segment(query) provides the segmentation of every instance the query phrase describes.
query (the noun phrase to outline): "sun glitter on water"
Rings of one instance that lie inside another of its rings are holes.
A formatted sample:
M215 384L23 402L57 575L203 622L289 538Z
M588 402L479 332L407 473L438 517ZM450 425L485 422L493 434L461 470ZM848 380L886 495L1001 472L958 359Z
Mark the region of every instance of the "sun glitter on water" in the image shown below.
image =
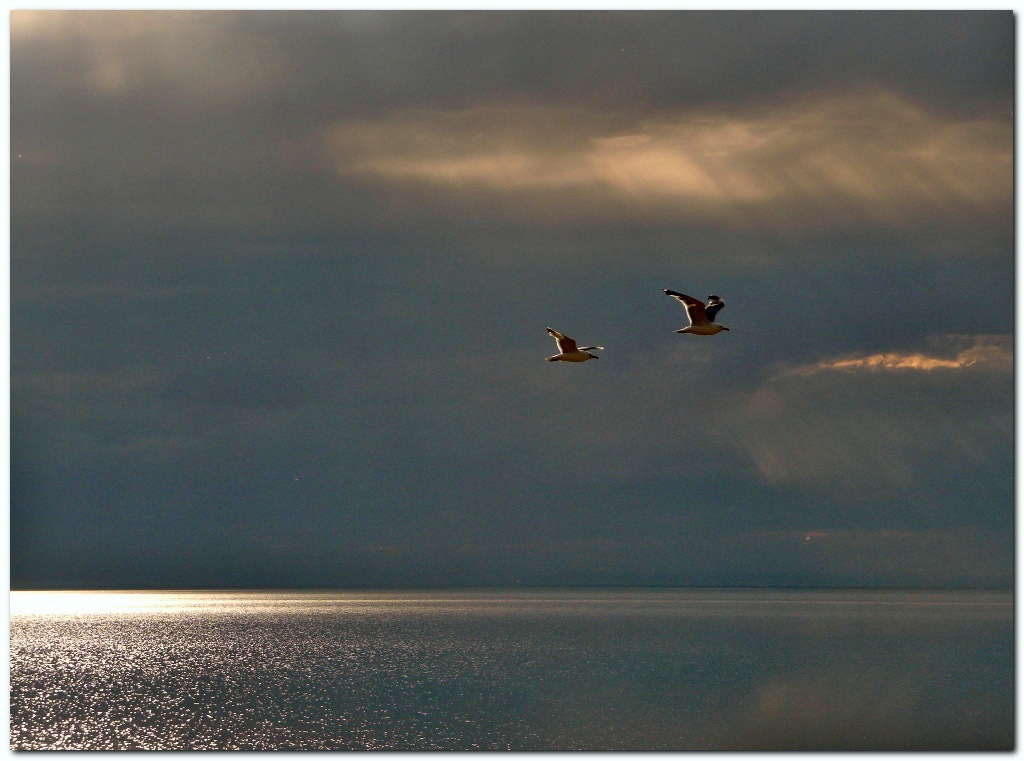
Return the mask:
M177 594L164 592L159 593L124 591L11 591L10 596L10 612L11 616L26 615L71 615L158 612L171 612L187 606L187 600L193 596L187 593Z

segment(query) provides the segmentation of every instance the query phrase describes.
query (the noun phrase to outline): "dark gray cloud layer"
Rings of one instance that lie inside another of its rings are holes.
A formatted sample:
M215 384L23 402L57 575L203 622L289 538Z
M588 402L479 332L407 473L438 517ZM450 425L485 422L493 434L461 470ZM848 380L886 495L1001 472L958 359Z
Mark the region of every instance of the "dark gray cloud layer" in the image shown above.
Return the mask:
M858 584L1007 586L1012 578L1012 184L1013 17L1008 13L361 13L14 13L12 20L12 579L15 586L331 586L409 584ZM686 318L660 288L724 295L729 333L705 341L672 333ZM546 364L548 325L609 348L602 360L577 367ZM868 162L872 141L885 150L886 167Z

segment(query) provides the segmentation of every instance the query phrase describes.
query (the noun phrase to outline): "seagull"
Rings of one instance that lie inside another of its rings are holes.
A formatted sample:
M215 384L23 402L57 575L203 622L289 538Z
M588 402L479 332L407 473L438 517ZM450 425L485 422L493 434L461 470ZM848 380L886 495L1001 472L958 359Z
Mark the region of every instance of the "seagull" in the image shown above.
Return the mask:
M589 352L590 349L603 350L603 346L590 346L578 348L575 340L564 335L553 329L548 326L547 330L549 334L555 338L560 353L546 358L546 361L584 362L590 359L599 359L599 357Z
M713 322L715 315L724 307L725 303L718 295L710 295L706 305L693 297L663 288L664 293L680 301L685 306L690 323L688 327L677 330L676 333L687 333L699 335L713 335L723 331L728 331L729 328Z

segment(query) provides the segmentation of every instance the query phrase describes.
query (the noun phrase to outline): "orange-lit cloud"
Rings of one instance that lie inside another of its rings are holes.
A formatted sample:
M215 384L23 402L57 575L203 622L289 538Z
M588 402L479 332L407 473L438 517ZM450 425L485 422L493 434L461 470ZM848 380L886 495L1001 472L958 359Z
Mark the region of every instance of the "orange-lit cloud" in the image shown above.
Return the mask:
M936 340L935 354L891 352L836 360L830 359L782 372L768 380L728 413L728 427L738 447L748 455L758 473L770 484L797 484L841 499L882 498L893 500L914 495L914 504L927 505L936 464L941 462L945 473L976 471L979 467L1006 467L1006 453L1012 452L1013 430L1012 338L1008 336L947 336Z
M789 373L803 376L830 371L863 372L907 371L964 370L968 369L1011 370L1013 366L1012 341L1010 336L972 336L972 345L960 351L953 357L932 356L921 352L890 352L825 360L792 369Z
M1012 203L1012 122L995 118L957 119L929 112L894 93L870 90L739 111L696 110L641 120L618 114L522 105L480 107L456 112L406 111L375 121L342 122L329 130L326 141L339 173L372 177L398 188L431 189L468 206L500 198L496 213L530 215L542 209L547 215L692 218L710 216L727 221L806 227L835 222L901 222L929 215L1009 211Z

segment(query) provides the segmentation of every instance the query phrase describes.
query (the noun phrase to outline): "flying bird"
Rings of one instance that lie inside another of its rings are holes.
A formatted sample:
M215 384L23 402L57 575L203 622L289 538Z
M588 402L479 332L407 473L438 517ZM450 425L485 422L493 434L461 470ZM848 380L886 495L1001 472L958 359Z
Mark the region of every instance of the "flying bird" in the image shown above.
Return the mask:
M685 306L690 323L688 327L677 330L676 333L689 333L699 335L713 335L730 329L713 321L717 313L724 307L725 303L719 296L711 295L706 305L693 297L663 288L664 293L680 301Z
M590 346L578 348L575 340L564 335L553 329L548 326L547 330L549 334L555 338L560 353L546 358L546 361L584 362L590 359L599 359L599 357L589 352L589 350L604 350L603 346Z

